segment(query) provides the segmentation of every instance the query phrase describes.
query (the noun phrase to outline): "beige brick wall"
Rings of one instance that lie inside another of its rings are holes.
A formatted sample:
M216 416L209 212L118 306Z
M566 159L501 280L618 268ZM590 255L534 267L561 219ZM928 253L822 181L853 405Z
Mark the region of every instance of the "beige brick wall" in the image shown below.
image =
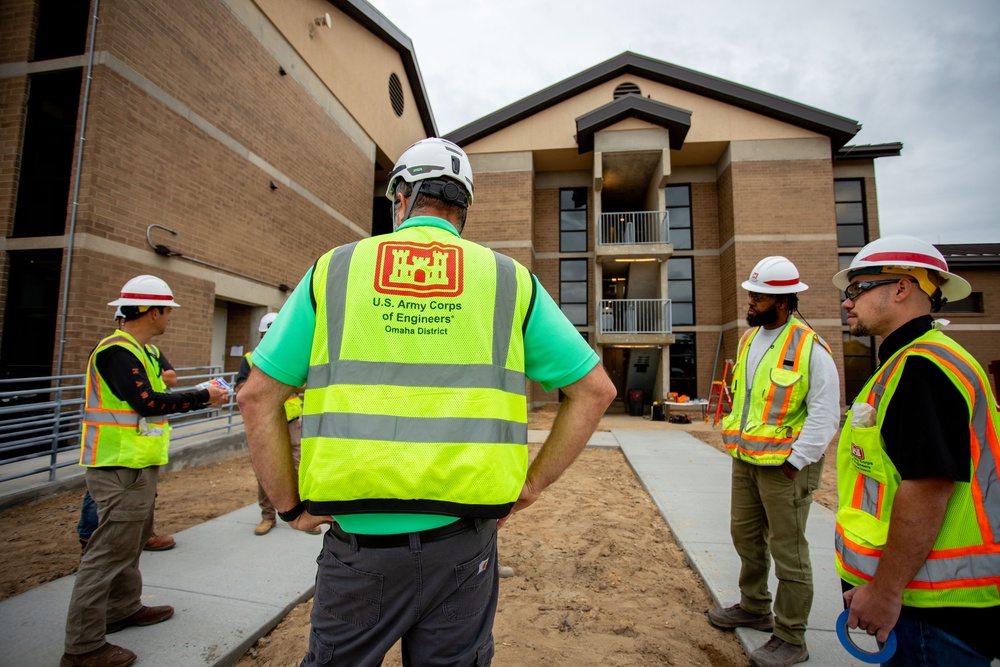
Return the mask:
M4 0L0 5L0 63L27 61L30 56L34 41L36 0Z
M469 210L463 237L474 242L489 241L493 242L516 241L530 242L532 238L533 173L525 171L512 172L476 173L476 194L473 206Z

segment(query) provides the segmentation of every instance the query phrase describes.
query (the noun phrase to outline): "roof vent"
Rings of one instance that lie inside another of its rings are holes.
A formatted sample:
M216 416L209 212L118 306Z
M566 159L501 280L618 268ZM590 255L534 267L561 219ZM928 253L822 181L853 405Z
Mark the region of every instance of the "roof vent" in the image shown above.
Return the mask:
M389 79L389 96L393 110L397 116L401 117L404 109L404 98L403 89L399 78L395 73L391 73Z
M631 94L642 95L641 91L638 85L632 82L623 82L615 88L613 96L615 100L616 100L626 95Z

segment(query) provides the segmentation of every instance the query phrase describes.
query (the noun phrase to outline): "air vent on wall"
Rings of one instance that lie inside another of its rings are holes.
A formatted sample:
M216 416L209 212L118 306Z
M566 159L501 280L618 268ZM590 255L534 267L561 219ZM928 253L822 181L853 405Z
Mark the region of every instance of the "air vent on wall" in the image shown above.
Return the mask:
M637 84L630 82L623 82L615 88L613 96L615 100L616 100L625 95L632 94L641 95L641 91Z
M399 78L395 73L391 73L389 79L389 95L393 110L397 116L402 116L404 108L404 98L403 89Z

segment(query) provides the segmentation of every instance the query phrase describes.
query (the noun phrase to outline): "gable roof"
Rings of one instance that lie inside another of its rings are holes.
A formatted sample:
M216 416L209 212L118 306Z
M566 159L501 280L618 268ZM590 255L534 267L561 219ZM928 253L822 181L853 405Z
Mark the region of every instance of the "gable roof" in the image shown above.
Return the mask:
M460 145L466 145L526 118L595 86L624 74L631 74L786 122L830 137L834 150L838 150L860 131L861 126L855 121L747 87L634 53L625 52L619 55L468 124L446 135L448 139Z
M579 152L584 153L593 150L595 133L626 118L635 118L661 126L669 130L670 149L679 150L682 146L690 127L691 112L686 110L634 94L627 94L576 119L577 134L576 138Z
M415 54L412 41L383 15L365 0L328 0L329 3L350 17L399 53L423 126L428 136L437 136L437 130Z

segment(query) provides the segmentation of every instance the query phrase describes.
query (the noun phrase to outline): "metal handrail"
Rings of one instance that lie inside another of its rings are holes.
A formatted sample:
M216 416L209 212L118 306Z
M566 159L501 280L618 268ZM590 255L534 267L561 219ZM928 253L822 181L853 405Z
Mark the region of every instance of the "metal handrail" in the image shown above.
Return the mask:
M47 472L50 481L55 481L58 469L77 464L76 459L59 461L57 455L79 448L82 427L84 396L84 374L25 378L0 378L0 483ZM221 408L209 408L167 416L174 429L170 440L175 441L221 431L229 433L242 422L235 400L233 394ZM180 376L176 391L193 391L200 382L219 377L234 385L236 372L223 373L220 366L195 366L175 369ZM11 465L39 458L40 466L29 468ZM47 463L41 464L41 459L47 459Z
M597 243L602 245L666 244L670 242L669 227L669 211L639 211L637 212L624 212L604 213L600 215L598 228Z
M612 334L667 334L672 333L671 299L601 299L598 321L599 333Z

